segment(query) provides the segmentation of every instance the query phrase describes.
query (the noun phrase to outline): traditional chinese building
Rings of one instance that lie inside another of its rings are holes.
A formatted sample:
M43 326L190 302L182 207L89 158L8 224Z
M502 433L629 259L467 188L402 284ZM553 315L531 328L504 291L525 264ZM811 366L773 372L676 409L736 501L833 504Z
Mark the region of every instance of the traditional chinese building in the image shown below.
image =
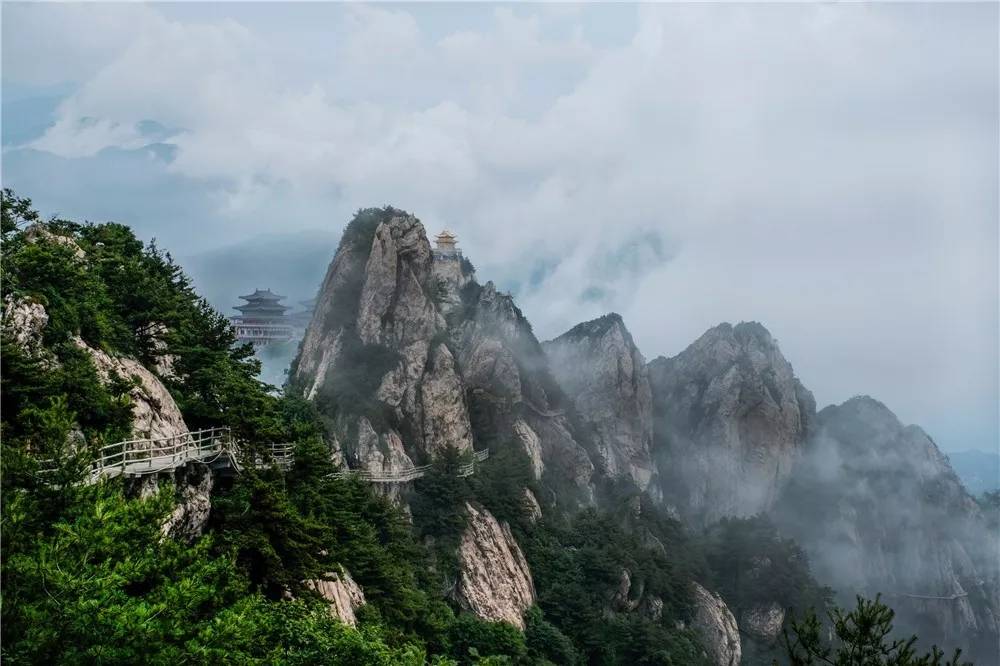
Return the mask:
M252 294L239 297L248 303L233 307L242 313L229 319L236 330L237 339L241 342L249 342L257 346L278 342L287 342L293 339L295 332L294 323L285 315L289 307L279 303L285 297L272 293L269 289L263 290L258 289Z
M438 259L449 259L460 260L462 256L461 251L456 247L457 243L457 237L447 230L444 230L435 237L435 248L433 251L434 257Z

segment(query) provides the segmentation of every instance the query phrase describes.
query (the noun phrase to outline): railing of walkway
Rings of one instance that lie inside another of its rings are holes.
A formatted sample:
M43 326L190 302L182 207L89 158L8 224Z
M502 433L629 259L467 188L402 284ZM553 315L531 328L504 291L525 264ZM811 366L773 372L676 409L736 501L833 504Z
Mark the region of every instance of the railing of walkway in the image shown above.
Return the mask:
M237 470L247 462L228 427L216 427L189 432L169 437L127 440L108 445L99 450L99 455L91 464L82 482L87 484L120 476L140 476L173 470L190 461L211 463L225 456ZM400 483L422 478L432 465L424 465L392 473L382 473L365 470L346 470L329 475L335 478L357 477L375 483ZM251 466L258 467L276 466L288 470L294 463L294 443L270 444L270 457L255 456ZM489 451L485 449L473 452L473 461L459 466L459 476L465 477L474 473L476 464L488 459ZM39 474L50 477L58 471L56 460L44 460L40 462Z
M139 476L174 469L192 460L207 462L226 453L230 434L228 428L218 427L183 433L174 436L159 438L135 439L110 444L101 448L98 457L92 462L83 482L92 483L104 478L111 478L122 475ZM40 461L39 472L44 475L52 475L58 468L55 460Z

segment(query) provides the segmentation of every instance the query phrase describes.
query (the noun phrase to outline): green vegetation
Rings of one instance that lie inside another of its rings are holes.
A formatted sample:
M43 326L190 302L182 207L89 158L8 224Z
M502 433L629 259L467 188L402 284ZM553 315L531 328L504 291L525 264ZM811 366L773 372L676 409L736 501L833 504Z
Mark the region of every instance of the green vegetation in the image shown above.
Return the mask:
M823 626L814 611L810 611L800 620L791 622L791 631L783 634L790 666L810 666L824 664L835 666L961 666L972 666L959 660L962 651L958 650L947 661L943 652L934 645L928 654L919 655L914 646L917 641L916 636L903 639L892 638L894 611L881 602L880 598L868 600L858 596L856 609L846 613L840 609L830 610L829 617L833 632L833 643L825 640Z
M783 608L801 611L810 608L825 608L831 603L832 590L817 585L810 572L806 555L792 540L782 538L767 517L758 516L744 519L726 518L706 530L702 545L711 575L707 583L725 598L732 611L738 616L744 611L760 604L774 602Z
M423 663L423 653L417 646L389 647L374 627L360 632L335 622L323 606L308 598L298 602L273 602L254 592L232 558L208 535L191 546L159 537L158 528L172 501L165 492L148 501L127 500L118 489L105 485L78 492L47 533L32 533L22 506L5 506L3 660L9 664L262 663L301 664L365 663L370 664Z
M39 350L29 350L3 337L2 504L3 661L11 663L187 663L376 664L423 663L433 653L441 663L470 661L470 648L483 657L508 644L509 632L452 611L426 576L425 553L400 511L361 482L328 479L331 467L313 406L293 397L278 397L256 378L258 368L249 347L238 347L224 318L199 299L171 257L141 243L121 224L83 225L57 220L41 224L28 201L6 191L3 196L3 296L6 309L13 301L42 303L49 318ZM298 441L296 465L288 474L249 470L216 488L207 533L190 545L160 536L159 529L174 500L167 490L148 500L126 497L120 479L88 487L71 485L98 445L126 438L131 428L130 382L123 377L102 383L87 353L71 342L74 336L109 353L134 356L151 369L160 357L173 356L173 375L162 377L191 426L229 424L249 449L275 441ZM358 630L340 624L302 582L345 567L365 590L367 601ZM62 457L65 469L55 485L40 482L35 472L39 458ZM514 640L512 656L525 654L524 643Z

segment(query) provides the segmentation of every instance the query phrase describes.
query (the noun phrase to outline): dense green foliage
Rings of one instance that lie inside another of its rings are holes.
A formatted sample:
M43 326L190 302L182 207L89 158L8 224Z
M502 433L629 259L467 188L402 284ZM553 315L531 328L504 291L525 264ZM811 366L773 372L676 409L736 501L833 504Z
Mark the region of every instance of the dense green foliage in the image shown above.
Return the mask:
M951 659L946 659L944 653L935 646L926 654L918 654L915 648L916 637L892 638L894 612L877 598L871 601L857 596L857 607L848 613L836 608L830 611L829 618L833 631L833 643L824 639L825 631L815 612L809 610L801 620L791 622L791 631L785 633L784 639L791 666L809 666L828 664L832 666L959 666L961 650L956 650Z
M689 590L690 572L685 570L686 564L676 559L678 542L660 542L649 532L644 539L642 530L626 529L623 523L608 515L588 509L563 521L543 523L522 538L538 591L538 604L552 624L571 639L589 663L658 663L701 664L701 650L693 634L658 620L651 608L640 606L654 598L662 601L661 618L690 619ZM630 581L622 598L620 592L625 575ZM632 603L641 607L630 613Z

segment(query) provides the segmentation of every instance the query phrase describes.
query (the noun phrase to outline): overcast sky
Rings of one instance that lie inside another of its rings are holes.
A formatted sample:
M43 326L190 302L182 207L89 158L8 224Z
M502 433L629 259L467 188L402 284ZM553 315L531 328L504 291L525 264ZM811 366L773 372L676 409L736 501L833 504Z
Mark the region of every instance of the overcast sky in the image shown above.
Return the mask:
M451 227L480 274L511 290L543 339L610 310L621 312L647 358L674 354L719 321L758 320L767 326L821 406L865 392L883 401L906 422L920 423L945 450L998 447L998 4L622 5L46 4L2 4L3 180L47 214L125 222L182 258L268 233L340 230L356 208L390 203L418 214L430 231Z

